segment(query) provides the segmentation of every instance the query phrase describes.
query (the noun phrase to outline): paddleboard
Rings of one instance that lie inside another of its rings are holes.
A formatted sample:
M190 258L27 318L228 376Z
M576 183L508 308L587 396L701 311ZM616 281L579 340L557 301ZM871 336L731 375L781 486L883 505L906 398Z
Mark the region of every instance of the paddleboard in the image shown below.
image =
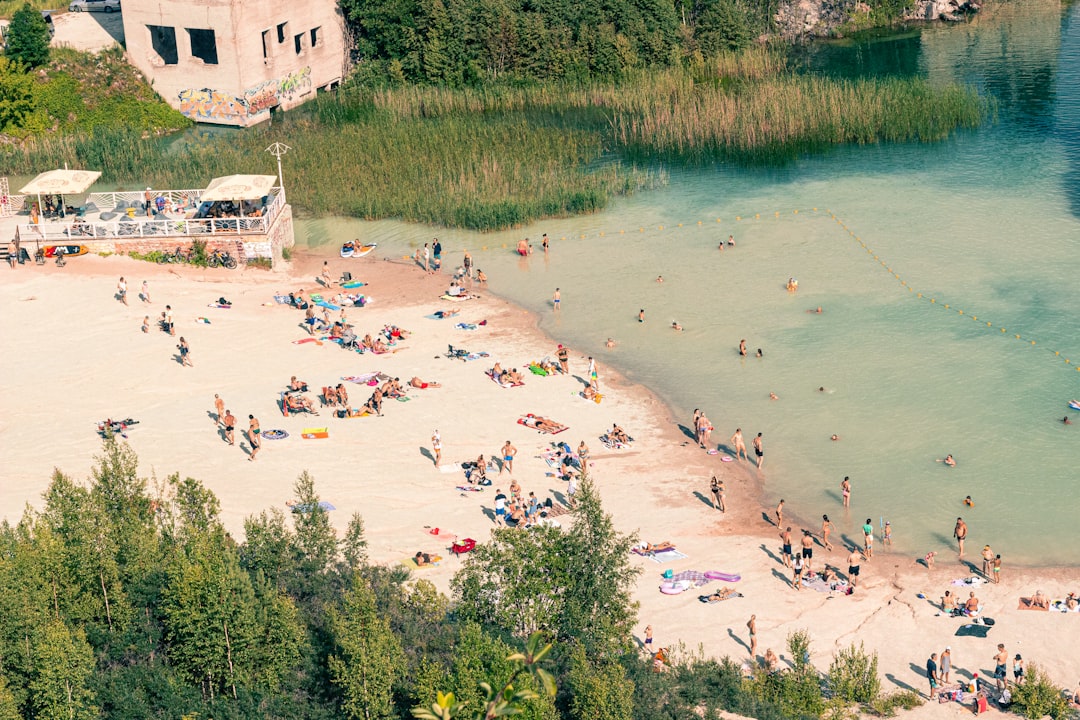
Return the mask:
M341 287L345 289L353 289L363 287L366 283L359 281L351 281L342 284Z
M88 247L81 245L48 245L43 248L45 257L51 258L61 254L68 256L79 256L88 253Z
M1075 410L1080 411L1080 401L1076 400L1071 400L1068 404L1070 408Z

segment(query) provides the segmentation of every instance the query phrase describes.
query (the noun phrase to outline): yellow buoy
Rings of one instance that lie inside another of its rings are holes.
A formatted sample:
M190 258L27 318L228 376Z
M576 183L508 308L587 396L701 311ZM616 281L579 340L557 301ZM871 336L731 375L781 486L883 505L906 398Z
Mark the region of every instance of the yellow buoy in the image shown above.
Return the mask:
M794 214L798 214L799 210L797 209L796 208L793 212Z
M1031 339L1030 344L1034 346L1036 343L1036 341L1032 340Z
M599 235L600 236L602 237L606 235L605 234L604 232L600 232Z
M944 306L947 310L950 306L949 304L945 304Z
M507 245L504 243L503 245L502 243L502 248L505 249L506 249Z
M988 321L987 320L986 324L988 327L992 326L992 323Z
M819 209L815 207L811 209L814 211L812 212L817 212L818 210Z
M921 292L917 294L918 299L923 297L923 294Z
M702 221L698 221L697 224L699 226L703 225L703 223Z
M1022 337L1018 334L1017 333L1014 337L1017 339L1019 339Z

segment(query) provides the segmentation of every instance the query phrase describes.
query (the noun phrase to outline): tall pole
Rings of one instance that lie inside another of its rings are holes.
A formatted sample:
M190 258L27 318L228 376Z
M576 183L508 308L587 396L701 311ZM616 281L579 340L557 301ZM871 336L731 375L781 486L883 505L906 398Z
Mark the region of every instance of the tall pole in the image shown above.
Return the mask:
M282 172L282 157L292 148L280 142L275 142L265 150L276 157L277 163L279 182L279 186L282 196L282 201L286 203L285 191Z

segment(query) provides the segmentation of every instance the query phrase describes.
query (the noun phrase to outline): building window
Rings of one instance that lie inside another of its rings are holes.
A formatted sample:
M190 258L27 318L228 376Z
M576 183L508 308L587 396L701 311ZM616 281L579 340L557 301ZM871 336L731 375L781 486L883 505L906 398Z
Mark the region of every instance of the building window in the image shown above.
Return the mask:
M261 35L262 43L262 51L264 59L268 59L270 56L270 43L271 41L270 36L271 30L264 30Z
M321 27L317 27L310 30L310 45L312 48L316 48L320 46L321 38L320 36L321 32Z
M171 27L151 25L146 25L147 28L150 33L153 49L166 65L176 65L178 62L178 55L175 28Z
M286 39L287 27L288 23L286 22L277 25L277 40L279 44L283 44Z
M188 28L187 32L189 36L192 56L201 60L207 64L214 65L218 64L218 58L215 34L214 30L210 29L194 29Z
M303 44L304 34L302 33L294 36L294 47L296 55L301 55L303 48Z

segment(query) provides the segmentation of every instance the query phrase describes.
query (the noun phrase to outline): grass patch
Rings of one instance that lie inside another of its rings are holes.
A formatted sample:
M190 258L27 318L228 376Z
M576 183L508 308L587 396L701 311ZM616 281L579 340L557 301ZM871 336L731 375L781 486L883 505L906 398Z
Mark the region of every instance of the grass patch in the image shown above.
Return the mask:
M483 230L511 227L542 218L600 211L613 197L664 182L664 174L641 170L635 163L701 164L725 159L774 164L836 144L941 139L959 127L977 126L989 109L973 90L958 86L936 86L920 79L840 80L792 73L782 52L757 48L667 69L642 71L621 81L557 82L458 89L410 86L388 89L353 86L325 95L273 123L173 153L144 133L98 126L91 132L38 140L2 158L11 172L32 172L41 167L80 166L103 170L103 180L128 186L182 187L228 173L267 172L273 162L263 149L278 140L294 148L285 158L285 176L291 202L303 212L374 218L388 217Z
M251 258L246 261L246 267L251 268L256 268L264 270L272 270L272 260L269 258Z

